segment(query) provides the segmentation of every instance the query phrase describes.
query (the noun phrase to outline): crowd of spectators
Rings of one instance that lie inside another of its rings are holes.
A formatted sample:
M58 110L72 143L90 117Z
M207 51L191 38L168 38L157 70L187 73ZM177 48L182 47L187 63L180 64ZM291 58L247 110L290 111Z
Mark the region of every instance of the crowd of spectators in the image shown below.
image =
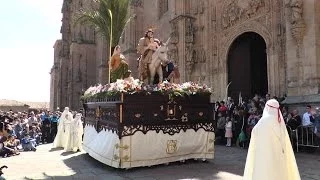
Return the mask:
M263 97L256 95L247 101L243 101L236 105L233 99L229 98L225 101L215 102L215 117L217 124L216 139L218 144L227 144L227 146L231 146L229 142L225 143L227 142L225 138L230 139L230 133L227 133L230 128L230 122L231 120L232 136L232 143L243 147L247 147L249 143L252 129L258 122L262 116L266 101L270 100L270 94L267 94ZM299 114L298 109L292 109L290 113L285 105L281 105L281 110L285 123L290 130L296 130L300 126L311 126L314 128L314 132L320 136L320 109L316 107L315 108L308 105L306 106L306 110L303 114ZM281 103L282 99L278 99L277 97L272 97Z
M57 132L57 126L60 115L60 112L54 112L44 111L39 113L29 112L14 112L10 110L9 112L0 111L0 157L6 157L18 155L20 154L20 151L36 151L36 147L40 144L49 143L53 142L55 136Z

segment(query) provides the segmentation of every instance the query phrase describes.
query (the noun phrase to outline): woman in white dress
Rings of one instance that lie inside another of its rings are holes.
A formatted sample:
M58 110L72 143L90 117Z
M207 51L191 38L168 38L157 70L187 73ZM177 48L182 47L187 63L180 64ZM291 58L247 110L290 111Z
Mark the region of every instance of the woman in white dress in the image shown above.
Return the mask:
M64 111L60 117L58 126L58 130L57 134L53 143L53 148L62 147L66 150L72 150L72 147L68 147L71 135L71 124L73 121L73 116L68 107L66 107Z

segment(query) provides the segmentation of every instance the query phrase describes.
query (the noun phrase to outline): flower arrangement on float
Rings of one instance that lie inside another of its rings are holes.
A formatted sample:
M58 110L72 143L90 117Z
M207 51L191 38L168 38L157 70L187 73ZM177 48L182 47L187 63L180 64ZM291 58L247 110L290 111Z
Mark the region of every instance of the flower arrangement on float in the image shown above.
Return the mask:
M202 85L192 82L187 82L180 84L171 83L167 81L162 82L158 84L152 85L147 85L138 79L128 78L124 80L120 79L119 78L116 82L104 85L100 84L90 87L86 90L81 98L82 100L95 99L100 99L109 97L113 97L121 94L122 93L128 94L141 93L152 94L150 93L158 92L163 94L167 94L171 96L180 96L200 94L212 94L211 88L206 85Z

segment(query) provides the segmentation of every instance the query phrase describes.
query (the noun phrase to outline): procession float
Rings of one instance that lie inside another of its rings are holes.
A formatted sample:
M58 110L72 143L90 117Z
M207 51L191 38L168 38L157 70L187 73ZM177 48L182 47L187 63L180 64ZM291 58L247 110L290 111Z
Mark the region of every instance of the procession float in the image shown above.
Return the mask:
M165 164L177 161L184 161L188 159L198 159L205 160L214 158L214 135L215 123L213 117L213 108L210 102L211 89L206 86L191 82L179 83L179 77L178 66L176 66L169 60L167 55L170 38L164 43L153 37L153 30L148 28L144 37L139 40L137 50L140 55L138 71L139 79L132 78L123 54L122 56L120 46L116 46L110 59L110 84L93 86L86 90L82 97L85 115L85 125L83 143L83 148L90 156L107 165L117 168L127 168ZM169 68L170 62L172 69L167 72L164 68Z
M215 136L214 131L213 110L210 100L211 89L204 85L188 82L181 84L176 84L165 81L156 85L146 85L138 79L128 78L124 80L118 80L114 83L90 87L84 94L82 98L84 103L85 117L85 124L83 144L83 148L90 156L103 163L116 168L128 168L144 166L149 166L177 161L183 161L189 159L198 159L205 160L214 158L214 140Z

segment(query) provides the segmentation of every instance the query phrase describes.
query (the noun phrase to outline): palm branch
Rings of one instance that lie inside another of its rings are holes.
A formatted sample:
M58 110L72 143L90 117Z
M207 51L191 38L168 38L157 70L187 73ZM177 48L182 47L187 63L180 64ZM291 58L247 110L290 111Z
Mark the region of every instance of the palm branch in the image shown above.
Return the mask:
M95 27L97 32L104 36L109 43L112 39L112 46L118 45L120 38L125 27L130 21L133 17L132 15L130 18L128 11L130 0L97 0L98 8L92 10L86 11L80 11L77 18L75 20L75 24L89 24ZM110 28L112 27L112 34L110 34ZM111 11L111 14L108 12ZM112 26L111 25L112 22Z
M111 59L111 47L115 47L119 42L120 38L125 27L133 17L129 17L128 11L129 5L130 0L96 0L98 8L92 10L86 11L81 11L77 18L75 20L75 24L79 23L84 24L86 23L92 25L96 28L97 32L104 36L109 44L109 59ZM110 84L110 71L111 69L109 60L109 82Z

